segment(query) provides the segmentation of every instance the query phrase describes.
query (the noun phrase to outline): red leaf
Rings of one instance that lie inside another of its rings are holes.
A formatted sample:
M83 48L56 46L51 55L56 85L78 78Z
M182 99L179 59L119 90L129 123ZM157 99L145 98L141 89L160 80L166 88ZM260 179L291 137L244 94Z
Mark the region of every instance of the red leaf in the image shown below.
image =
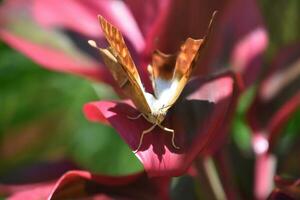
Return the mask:
M88 77L95 80L105 79L105 77L110 77L106 75L108 74L107 70L95 62L86 63L85 65L77 62L72 58L68 56L63 52L32 43L31 42L14 35L4 30L0 30L0 38L4 40L14 48L17 49L32 59L39 64L51 70L59 71L64 72L75 74ZM111 82L109 78L105 81Z
M43 183L41 184L37 184L18 186L4 186L0 185L0 193L4 194L9 195L8 200L22 200L27 199L34 200L47 199L47 198L49 195L54 184L52 183Z
M247 86L255 81L259 74L262 60L262 55L268 43L268 35L262 22L262 18L255 0L237 0L219 1L215 0L211 1L205 0L202 1L194 0L185 1L175 0L173 1L165 1L158 6L154 2L152 6L157 9L157 20L152 20L151 15L147 12L143 14L135 14L138 16L145 16L151 20L152 27L148 29L145 52L146 58L150 60L151 55L154 49L158 49L166 53L174 53L187 37L201 38L206 34L209 21L211 16L214 11L218 11L216 19L216 23L213 24L212 33L209 37L209 40L206 51L202 53L205 54L199 62L198 73L203 74L214 71L229 65L236 71L242 74L244 84ZM138 10L137 7L130 4L132 10ZM150 13L151 9L147 7ZM146 20L139 20L143 22Z
M295 199L295 200L300 198L300 179L296 180L292 180L281 178L283 177L276 176L275 179L275 183L276 187L268 199L271 200L291 200Z
M164 52L168 53L172 53L177 50L183 41L188 37L199 38L203 37L206 32L209 21L212 14L215 10L220 10L224 6L224 2L220 3L220 1L204 1L192 0L186 1L174 0L172 1L166 1L165 4L164 10L158 13L158 18L153 27L148 34L146 50L145 51L150 55L154 49L158 49Z
M284 126L288 120L300 105L300 59L299 55L300 49L300 45L292 45L292 46L284 49L277 55L263 79L260 85L255 99L248 112L248 118L254 132L260 132L262 129L265 134L267 134L266 137L269 141L271 150L276 141Z
M4 2L0 7L0 38L14 48L18 50L42 66L48 69L63 72L84 76L99 81L103 81L110 84L113 84L111 76L106 68L97 62L92 57L88 56L88 49L80 49L83 42L87 44L88 37L81 41L72 41L66 31L73 31L81 36L86 35L93 38L97 36L103 39L101 30L97 20L97 14L101 14L106 17L119 28L134 47L134 53L139 52L144 48L144 39L134 19L129 10L123 2L118 0L88 1L82 2L67 0L62 5L60 1L39 1L13 0ZM80 47L76 42L80 43Z
M37 22L47 27L55 28L56 27L62 27L66 29L70 29L93 38L101 36L103 38L103 34L100 28L97 15L102 15L121 30L121 31L130 41L134 46L137 51L141 51L144 46L144 39L137 25L135 20L130 11L127 7L126 4L121 1L115 0L107 0L97 1L91 0L81 1L65 0L63 4L58 0L45 0L43 1L35 0L32 4L34 16Z
M157 0L147 0L141 1L129 0L125 0L126 4L130 9L135 19L138 24L140 29L144 36L145 37L146 37L150 34L151 34L152 30L156 25L158 23L163 19L169 6L172 1L168 0L161 1Z
M226 129L229 122L234 103L236 99L236 93L235 82L231 75L227 73L208 79L197 79L191 82L184 92L183 97L169 112L165 121L162 125L175 130L175 144L181 148L179 150L174 148L171 141L171 134L156 127L151 133L145 136L141 148L136 154L144 166L150 176L171 176L180 175L186 171L192 161L199 153L208 154L217 149L226 141ZM134 151L137 148L139 143L142 131L147 129L153 125L142 118L131 120L127 116L137 116L139 113L129 101L117 102L99 101L101 102L92 102L85 105L84 110L86 117L93 121L109 122Z
M263 23L262 17L259 10L256 0L231 0L222 8L218 10L217 19L208 42L206 54L200 63L198 70L201 73L207 73L207 71L214 71L227 66L231 67L235 71L241 74L245 86L251 85L258 77L261 71L263 53L267 46L268 42L268 35Z
M38 184L22 186L0 186L0 192L7 191L14 192L8 199L14 200L25 199L65 199L83 198L98 199L113 199L117 198L126 199L168 199L169 178L166 178L158 180L152 179L148 179L146 175L142 173L127 176L115 177L91 174L90 172L84 171L69 171L62 176L55 184L51 183Z

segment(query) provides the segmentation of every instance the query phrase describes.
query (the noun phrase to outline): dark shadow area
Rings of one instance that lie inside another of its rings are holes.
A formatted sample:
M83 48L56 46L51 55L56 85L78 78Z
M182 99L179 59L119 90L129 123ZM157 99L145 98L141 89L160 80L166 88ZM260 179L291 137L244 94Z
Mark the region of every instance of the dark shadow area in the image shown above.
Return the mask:
M157 156L160 161L165 153L165 145L171 152L182 153L189 149L191 144L196 137L199 137L199 131L204 129L211 124L207 124L212 117L215 106L214 104L203 100L184 100L176 105L177 108L171 109L162 125L168 128L174 129L175 133L175 142L181 149L175 149L172 145L172 134L168 132L164 131L157 127L152 131L145 135L140 150L143 151L147 149L152 145L153 147L153 151ZM109 111L116 113L108 119L121 135L133 150L137 148L143 131L148 129L153 125L142 117L134 120L128 119L127 116L136 116L140 114L136 109L129 105L121 102L114 107L109 109ZM205 134L205 130L200 133Z
M190 176L181 176L183 177L179 177L176 181L177 181L175 187L170 187L170 191L171 199L174 200L180 200L184 199L191 200L197 200L198 198L197 190L196 192L194 187L195 183L195 180Z
M130 180L125 178L120 177L118 178L104 177L93 175L90 180L79 176L75 176L71 177L65 179L64 183L56 190L53 196L54 199L66 199L82 197L104 197L116 199L122 198L134 199L142 199L149 200L158 198L159 192L159 188L156 188L154 184L149 180L145 173L135 179Z
M218 75L213 75L206 78L198 78L191 81L184 90L182 96L178 99L177 103L170 108L165 119L161 125L167 128L174 130L175 136L175 144L180 149L176 149L172 144L172 133L163 130L157 126L150 132L144 135L141 147L138 149L141 151L149 150L156 154L158 160L162 161L165 156L170 156L169 154L185 155L186 153L193 155L197 152L206 150L205 148L209 146L215 146L224 142L227 131L228 125L226 117L231 118L232 108L234 97L236 92L232 81L230 72L226 72ZM148 129L154 125L142 117L133 120L128 118L128 116L133 117L137 116L141 113L128 103L119 103L112 107L108 108L108 112L113 112L108 114L108 120L121 136L129 145L131 149L136 150L139 144L142 132ZM222 89L223 85L227 92L223 93ZM229 79L220 79L224 77ZM192 96L192 98L186 98Z
M99 38L91 38L83 35L79 33L68 29L64 29L63 31L69 38L78 49L91 57L103 63L101 57L96 49L92 47L88 44L88 40L95 40L99 46L100 47L105 47L108 45L103 37L102 40L99 40ZM99 26L99 33L101 31Z
M60 160L62 161L52 162L40 162L31 164L27 166L20 166L17 168L11 170L11 171L0 177L0 182L6 184L15 184L36 183L46 181L53 180L60 177L62 174L70 170L78 169L78 168L73 162L65 160Z

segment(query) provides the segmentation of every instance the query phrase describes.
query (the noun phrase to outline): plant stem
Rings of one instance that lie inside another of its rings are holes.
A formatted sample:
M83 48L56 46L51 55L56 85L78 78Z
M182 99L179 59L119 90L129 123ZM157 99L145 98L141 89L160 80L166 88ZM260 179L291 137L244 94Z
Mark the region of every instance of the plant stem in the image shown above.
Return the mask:
M199 178L202 178L202 182L201 185L206 185L206 187L209 187L207 191L208 192L210 192L213 196L212 198L212 195L209 199L225 200L227 199L217 172L213 159L211 157L207 157L202 159L197 160L197 162L196 163L199 175L204 174L205 176L205 178L201 177ZM204 180L207 183L203 183Z

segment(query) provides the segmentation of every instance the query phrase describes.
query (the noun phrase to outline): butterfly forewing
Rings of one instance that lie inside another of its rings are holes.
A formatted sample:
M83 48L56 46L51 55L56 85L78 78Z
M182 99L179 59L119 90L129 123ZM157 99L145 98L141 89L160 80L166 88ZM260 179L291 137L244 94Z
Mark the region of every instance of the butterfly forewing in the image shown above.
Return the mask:
M205 45L207 38L211 31L214 19L217 12L215 11L212 16L211 20L209 24L207 33L203 39L196 40L191 38L189 38L182 44L179 52L175 55L170 55L164 54L158 51L154 52L152 60L152 64L149 68L152 75L152 79L155 90L156 96L164 101L163 106L166 110L172 106L176 101L190 78L192 72L201 51Z
M108 22L101 16L99 16L99 21L102 29L107 40L110 45L109 52L117 59L117 63L110 59L107 55L102 53L102 56L105 56L104 61L106 60L107 65L111 64L113 69L114 68L120 67L124 70L116 69L121 74L113 74L116 80L129 98L130 98L139 110L141 112L145 114L151 113L151 110L148 104L145 96L145 92L141 82L140 77L126 45L122 35L118 29ZM126 76L127 80L122 77Z
M200 52L203 41L202 39L198 40L195 40L189 37L181 46L180 50L178 54L172 55L165 54L158 51L154 51L152 58L152 63L150 72L152 73L152 78L155 94L158 99L159 100L163 101L162 105L166 110L172 106L178 98L189 79L192 71L195 65L195 61L196 61Z
M178 82L177 88L173 94L172 93L172 97L168 103L168 107L174 104L180 95L185 86L189 80L192 72L195 66L197 60L202 49L204 40L200 39L199 40L195 40L191 38L188 38L182 45L180 49L180 51L177 57L174 71L173 80Z
M139 82L140 85L141 81L138 72L129 52L122 35L118 29L108 22L101 16L99 16L99 19L101 27L104 33L107 40L115 54L117 54L117 58L120 63L126 70L132 79L133 79Z

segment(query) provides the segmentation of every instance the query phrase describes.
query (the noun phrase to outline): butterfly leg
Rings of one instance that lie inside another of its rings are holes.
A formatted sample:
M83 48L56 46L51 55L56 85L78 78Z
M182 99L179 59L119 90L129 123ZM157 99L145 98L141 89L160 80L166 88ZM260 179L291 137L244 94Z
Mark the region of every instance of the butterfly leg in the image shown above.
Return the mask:
M159 127L165 131L173 133L172 134L172 144L174 148L179 149L181 148L179 147L175 144L175 133L173 129L170 129L161 125L162 124L158 124Z
M154 125L150 127L150 128L143 131L141 136L140 139L138 147L134 152L135 153L137 153L141 146L143 141L144 136L148 133L152 131L156 126L158 124L154 124Z
M135 117L128 116L126 117L132 120L134 120L139 118L144 115L142 114L144 113L141 113Z

